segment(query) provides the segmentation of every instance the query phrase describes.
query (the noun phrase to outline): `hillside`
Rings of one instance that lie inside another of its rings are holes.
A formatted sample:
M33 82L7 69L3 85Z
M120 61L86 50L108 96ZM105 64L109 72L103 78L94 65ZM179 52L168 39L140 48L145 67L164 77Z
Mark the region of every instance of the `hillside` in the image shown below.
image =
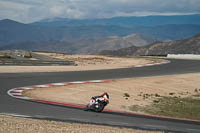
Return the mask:
M73 44L73 53L89 54L98 53L103 50L116 50L120 48L123 48L131 46L139 46L137 47L145 46L151 44L151 43L156 41L156 39L148 37L143 36L139 34L130 34L132 35L124 36L125 37L111 36L106 38L95 40L84 40L74 41Z
M1 48L0 49L21 49L25 50L44 51L48 51L66 53L81 54L85 54L98 53L103 50L114 50L131 46L139 46L139 47L148 45L151 43L156 41L156 39L148 37L143 36L139 34L131 34L131 35L123 37L114 36L108 37L104 39L90 40L83 40L65 41L39 41L41 42L33 41L27 41L18 43L14 43L3 47Z
M145 47L140 47L140 48L133 46L126 48L121 49L113 51L105 50L107 51L101 51L100 54L105 55L123 56L141 55L158 55L175 54L200 54L200 34L199 34L184 40L180 40L168 42L157 42Z

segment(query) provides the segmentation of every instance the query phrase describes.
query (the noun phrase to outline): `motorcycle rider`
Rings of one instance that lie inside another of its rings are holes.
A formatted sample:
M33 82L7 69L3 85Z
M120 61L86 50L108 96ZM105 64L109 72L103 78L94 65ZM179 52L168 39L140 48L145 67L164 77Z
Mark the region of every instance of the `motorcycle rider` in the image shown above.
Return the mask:
M93 96L90 101L90 102L86 107L84 110L86 111L91 109L91 106L94 110L93 106L94 107L95 104L95 108L99 108L98 103L102 103L103 101L104 106L103 104L104 107L99 110L100 113L103 109L109 102L109 96L107 92L104 92L102 95L98 96Z
M103 100L107 103L106 106L109 102L109 96L107 92L104 92L102 95L98 96L94 96L91 98L96 99L96 101L100 100L101 102Z

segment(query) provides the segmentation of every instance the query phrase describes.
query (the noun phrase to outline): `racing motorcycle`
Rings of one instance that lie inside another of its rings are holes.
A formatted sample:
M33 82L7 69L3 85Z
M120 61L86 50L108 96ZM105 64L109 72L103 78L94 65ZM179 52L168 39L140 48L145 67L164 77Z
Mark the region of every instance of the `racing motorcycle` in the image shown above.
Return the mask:
M85 110L86 111L87 111L102 112L107 104L109 103L109 95L106 93L103 94L99 96L95 96L91 98L89 104L86 105Z

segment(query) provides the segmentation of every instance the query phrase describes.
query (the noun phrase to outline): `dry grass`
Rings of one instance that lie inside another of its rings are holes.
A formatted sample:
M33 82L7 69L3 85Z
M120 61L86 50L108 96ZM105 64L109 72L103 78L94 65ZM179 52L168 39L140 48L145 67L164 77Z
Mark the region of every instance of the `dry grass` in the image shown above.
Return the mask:
M0 115L0 132L3 133L91 133L89 132L94 133L156 133L158 132L148 131L134 130L132 129L122 128L106 126L95 125L83 124L72 123L60 122L51 121L43 120L39 120L27 118L14 117L5 115Z
M165 61L162 59L140 58L129 58L111 57L96 55L70 55L66 54L50 53L45 53L37 52L37 54L40 54L50 56L54 58L70 60L68 61L73 61L78 65L76 66L0 66L0 73L11 73L30 72L55 72L72 71L76 71L95 70L110 69L125 68L137 65L142 65L155 63Z
M129 107L133 105L144 106L152 104L155 100L160 98L164 96L175 97L180 97L182 98L195 95L200 93L200 74L198 73L196 74L188 74L178 75L164 76L152 77L142 78L126 79L105 83L80 84L76 84L72 85L58 87L42 88L38 88L33 90L29 90L23 93L27 96L33 97L33 98L53 101L62 102L70 101L72 103L82 104L86 105L92 96L99 95L107 91L110 95L110 104L105 108L126 111L130 111Z

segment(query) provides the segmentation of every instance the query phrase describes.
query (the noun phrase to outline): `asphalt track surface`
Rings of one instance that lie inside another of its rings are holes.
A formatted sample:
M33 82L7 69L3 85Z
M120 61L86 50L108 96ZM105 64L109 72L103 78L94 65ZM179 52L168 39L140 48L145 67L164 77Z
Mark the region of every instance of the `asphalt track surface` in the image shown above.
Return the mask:
M65 121L87 123L99 124L116 126L143 129L156 130L178 132L200 133L200 122L194 122L177 120L153 118L151 117L132 115L126 115L114 113L110 113L106 112L102 113L89 112L78 109L51 105L47 104L37 103L13 98L7 95L7 91L12 88L34 85L53 83L62 82L81 81L92 80L113 79L142 77L155 76L167 75L189 73L195 73L200 72L200 61L190 60L171 60L170 59L171 63L167 64L146 67L134 68L130 68L107 70L84 71L74 72L69 72L35 73L31 73L7 74L9 73L0 74L0 113L7 113L12 114L25 115L30 116L34 118L56 120L61 121Z

